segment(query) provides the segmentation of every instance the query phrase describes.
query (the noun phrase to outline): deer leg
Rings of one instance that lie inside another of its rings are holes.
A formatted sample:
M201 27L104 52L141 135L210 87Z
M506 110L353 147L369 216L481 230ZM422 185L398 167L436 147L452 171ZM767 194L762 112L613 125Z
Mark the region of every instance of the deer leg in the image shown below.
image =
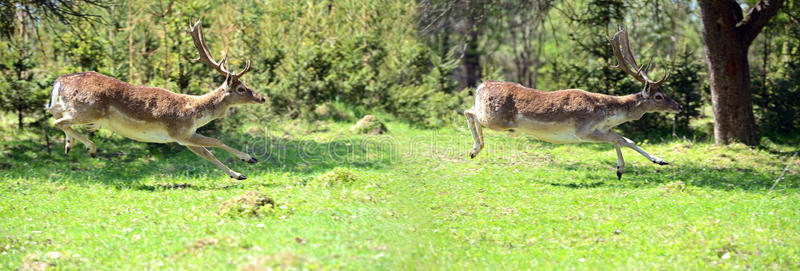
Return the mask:
M259 161L248 154L235 149L225 144L217 139L197 134L194 134L187 139L183 141L185 145L191 145L207 147L214 147L223 149L236 156L243 161L250 163L255 163Z
M218 160L213 154L204 147L200 146L184 145L189 149L196 154L204 158L221 169L232 178L238 179L239 180L243 180L247 178L247 177L237 172L233 171L225 165Z
M70 137L68 133L65 132L65 154L68 154L74 144L74 138Z
M617 134L611 131L601 131L597 130L585 137L586 141L599 142L607 142L615 145L616 146L624 146L632 149L638 152L644 156L652 162L661 165L665 165L669 164L669 163L660 158L651 155L639 147L631 140L623 136ZM618 156L621 157L621 154L618 153Z
M473 148L470 154L470 158L475 158L482 149L484 145L483 143L483 139L481 125L476 121L474 113L470 110L465 110L464 114L467 120L468 128L470 129L473 139Z
M614 144L618 158L617 171L618 180L621 180L622 175L624 172L624 168L625 164L624 161L619 144Z
M669 163L660 158L651 155L639 147L631 140L623 136L617 135L618 137L617 141L620 145L628 147L635 150L648 159L652 162L661 165L668 165Z
M65 132L66 136L65 149L65 154L69 151L72 146L73 139L76 139L84 144L88 148L90 156L94 158L96 157L96 148L93 142L77 132L71 128L71 125L75 124L70 117L64 117L59 119L54 122L54 126L60 129Z
M597 130L581 139L592 142L606 142L614 145L618 157L617 170L617 175L620 180L623 173L625 164L621 151L620 146L628 147L635 150L653 162L662 165L669 164L660 158L658 158L649 154L640 148L631 140L615 133L611 131L601 131Z
M478 119L474 119L473 122L477 131L480 147L481 151L484 147L484 140L482 130L482 125L476 120Z

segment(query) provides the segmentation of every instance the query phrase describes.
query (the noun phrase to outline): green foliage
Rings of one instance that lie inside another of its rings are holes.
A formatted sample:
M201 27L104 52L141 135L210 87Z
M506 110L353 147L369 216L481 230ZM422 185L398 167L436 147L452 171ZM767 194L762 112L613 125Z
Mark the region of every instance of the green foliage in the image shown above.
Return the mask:
M65 32L62 38L62 43L56 43L54 49L54 53L59 55L63 54L66 58L66 62L73 67L69 69L74 72L87 71L97 71L104 72L100 68L104 68L104 62L106 55L107 48L104 44L104 41L100 39L96 33Z
M21 131L24 126L24 115L33 114L40 117L44 105L49 93L45 85L40 85L36 77L34 70L36 66L31 47L23 40L16 39L9 42L4 42L0 41L0 74L2 74L2 79L0 79L0 111L13 113L17 115L18 126Z
M442 100L436 96L453 89L448 76L454 65L431 54L429 49L414 40L412 29L413 14L403 12L414 6L407 3L389 1L366 2L362 1L318 2L297 3L292 0L284 4L277 4L264 7L263 14L255 14L246 21L260 20L267 21L264 28L255 27L253 35L268 36L267 48L257 48L267 55L263 63L263 76L255 79L268 84L266 88L273 109L288 113L290 117L309 117L311 111L324 102L333 101L386 109L402 118L412 121L435 117L435 113L440 112L434 104L419 111L426 112L422 117L405 111L404 105L422 100ZM302 11L304 16L292 16ZM286 29L279 33L274 29Z
M662 89L665 90L668 96L683 106L683 110L674 116L673 130L673 134L678 135L690 136L692 132L689 124L692 119L699 117L701 108L704 103L701 94L701 72L703 67L694 57L695 53L685 48L682 52L676 56L677 60L671 70L671 76Z
M795 57L791 61L784 64L777 76L771 78L770 87L765 91L759 87L754 88L755 95L754 102L757 106L758 118L758 124L763 133L771 136L792 135L800 134L800 103L795 99L786 97L800 97L800 57ZM757 87L761 80L754 80ZM784 139L797 140L797 138L786 138Z
M429 73L418 79L417 83L408 83L391 91L386 107L399 117L427 127L439 127L445 124L448 118L464 108L464 92L455 95L449 94L455 90L456 83L448 78L457 65L455 61L444 61L433 56L422 54L417 54L410 63L404 63L410 66L421 63L425 63L428 58L432 58L434 64Z
M763 32L754 42L756 61L753 61L754 70L751 74L754 95L753 102L759 133L773 138L779 141L792 142L797 144L800 140L800 105L796 98L800 93L800 22L795 18L780 14L770 22ZM800 11L800 3L794 2L787 3L784 7L785 12L794 14Z
M46 103L50 80L66 73L94 70L131 83L166 88L175 92L197 95L218 87L223 77L202 63L189 61L198 56L186 31L190 19L202 18L207 40L215 59L228 54L230 69L239 70L249 59L253 70L242 79L253 89L267 95L268 106L248 106L233 110L229 118L211 123L203 132L234 131L246 123L266 124L278 118L308 119L321 117L314 110L327 103L353 105L366 113L385 112L421 127L442 127L454 122L472 100L465 88L465 62L470 61L470 77L482 74L482 80L510 80L545 90L576 88L613 95L624 95L641 91L641 85L622 72L608 66L616 64L606 39L619 26L629 27L634 53L642 64L651 59L661 67L674 66L674 71L664 90L688 109L671 121L664 115L646 115L643 119L621 126L627 133L667 135L674 128L676 134L691 135L688 124L697 114L695 110L703 101L692 86L707 84L699 59L702 53L696 7L689 2L610 0L568 1L523 1L487 0L469 2L429 1L345 0L296 1L280 0L264 3L256 1L221 2L205 0L171 1L116 0L106 4L93 1L55 1L54 7L67 7L69 25L59 23L43 9L31 9L27 16L10 4L0 7L3 19L3 44L9 47L13 40L25 40L24 58L10 47L2 54L6 78L0 84L5 93L11 89L25 89L2 100L4 111L17 111L37 119L41 104ZM798 129L792 103L782 104L795 86L791 65L782 58L791 58L797 25L789 15L779 15L776 22L764 30L765 40L756 40L751 57L767 52L766 66L755 63L752 68L776 72L753 73L757 117L763 130L789 133ZM9 79L14 58L34 63L24 74L33 76L31 80ZM793 1L784 8L788 14L798 9ZM651 77L658 77L667 70L658 68ZM91 20L89 14L101 16L103 20ZM35 0L32 7L44 3Z

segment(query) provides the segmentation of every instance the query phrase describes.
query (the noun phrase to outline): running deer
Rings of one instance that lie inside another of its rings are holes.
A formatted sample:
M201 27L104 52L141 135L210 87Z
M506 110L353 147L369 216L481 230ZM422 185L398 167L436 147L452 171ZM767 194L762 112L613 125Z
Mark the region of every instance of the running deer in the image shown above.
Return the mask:
M217 139L204 136L196 133L197 129L216 119L223 117L230 106L242 104L261 104L265 102L265 98L245 85L240 78L250 70L249 59L243 70L237 73L232 73L225 68L226 56L219 62L214 61L205 42L201 24L199 19L194 25L189 26L194 45L198 51L200 61L226 77L225 81L216 89L206 94L198 96L179 94L160 88L133 85L95 72L86 72L63 75L56 79L47 108L56 118L54 125L66 133L65 153L69 152L76 139L86 145L92 157L96 157L96 149L94 143L70 127L74 125L90 124L106 128L136 141L158 143L177 142L220 168L232 178L243 180L247 177L232 170L218 160L206 147L222 148L248 163L256 163L256 159L245 153L230 147Z
M669 164L662 159L651 155L639 147L631 140L612 131L612 128L625 122L639 119L647 112L662 112L679 113L683 107L667 96L659 87L669 78L669 70L660 81L653 81L646 75L650 65L638 66L631 51L626 29L621 29L609 40L619 65L613 66L626 72L645 85L641 92L624 96L613 96L593 93L578 89L572 89L544 92L524 87L515 83L491 81L484 82L476 90L474 107L463 112L475 143L469 157L474 158L482 149L484 145L482 126L495 130L516 129L540 140L556 144L590 142L599 143L609 143L615 146L618 159L616 174L620 180L625 168L620 146L628 147L638 152L654 163L665 165Z

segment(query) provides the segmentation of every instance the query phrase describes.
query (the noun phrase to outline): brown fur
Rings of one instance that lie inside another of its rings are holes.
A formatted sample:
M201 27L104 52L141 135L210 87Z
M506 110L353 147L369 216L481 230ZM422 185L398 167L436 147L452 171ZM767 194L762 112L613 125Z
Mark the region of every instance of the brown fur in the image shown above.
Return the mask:
M492 81L486 81L476 95L475 111L484 113L485 117L478 120L489 128L502 130L517 127L519 117L544 122L571 122L577 124L600 121L617 112L628 112L627 120L637 119L647 112L657 111L678 110L679 105L664 95L665 99L659 103L645 99L641 93L623 96L613 96L589 92L578 89L569 89L550 92L545 92L525 87L516 83Z
M91 155L95 156L96 150L93 142L72 129L71 125L86 124L103 124L108 128L137 141L156 142L178 142L222 169L232 178L245 179L244 175L231 170L215 158L205 147L218 147L228 151L245 161L255 164L257 160L247 154L229 147L217 139L209 138L195 133L196 129L215 119L222 117L230 106L248 103L265 103L264 97L246 86L235 76L230 77L221 86L205 95L198 96L179 94L161 88L137 86L94 72L85 72L65 75L58 78L53 90L49 109L56 119L54 125L64 131L66 135L65 153L69 151L75 138L88 147Z
M646 82L644 90L638 93L624 96L613 96L572 89L544 92L508 82L486 81L477 89L474 107L464 112L474 143L470 157L474 159L484 146L482 126L496 130L516 128L527 134L544 141L556 143L605 142L615 145L618 157L617 176L621 178L624 165L620 146L632 148L653 162L663 165L668 164L663 160L647 153L630 140L613 132L612 128L622 123L638 119L647 112L680 112L681 106L664 94L656 83Z
M106 117L111 106L132 118L147 122L157 122L166 126L169 130L170 135L177 137L190 135L195 131L187 129L192 127L198 115L209 114L216 116L211 119L220 118L227 108L236 102L222 86L206 95L194 96L174 93L166 89L133 85L95 72L83 72L60 76L56 81L61 83L60 98L75 107L73 111L80 112L73 117L78 118L77 122L84 123L90 123ZM263 102L263 96L250 90L253 102Z

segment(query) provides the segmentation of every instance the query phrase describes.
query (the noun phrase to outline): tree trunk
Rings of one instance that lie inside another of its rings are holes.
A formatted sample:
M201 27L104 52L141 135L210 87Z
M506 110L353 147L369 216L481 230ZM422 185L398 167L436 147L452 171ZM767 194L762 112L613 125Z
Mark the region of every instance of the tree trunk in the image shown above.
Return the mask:
M134 84L134 73L133 54L134 50L133 45L134 45L133 40L133 29L134 31L132 13L131 1L129 0L127 1L128 8L127 28L128 32L128 54L129 78L128 83Z
M49 137L49 130L48 125L47 114L46 110L43 110L43 116L45 116L43 120L41 122L42 127L44 131L44 132L46 147L49 155L51 153L51 149Z
M479 35L478 31L472 29L469 34L470 36L467 42L462 61L463 66L465 75L465 87L473 88L477 86L478 81L480 81L482 76L481 73L481 68L479 60L480 55L478 41Z
M737 141L750 145L758 145L758 141L752 103L752 96L749 69L747 58L747 48L741 48L739 43L730 40L716 39L710 40L706 39L706 50L711 89L711 94L715 125L714 130L716 144L727 144ZM727 47L726 50L714 50L713 47Z
M747 57L749 46L764 26L777 12L783 1L774 1L763 0L756 4L750 12L744 18L740 5L733 0L701 0L699 3L702 15L704 47L710 80L714 118L714 136L717 144L727 144L737 141L750 145L758 145L759 141L756 131L755 119L753 113L749 68Z
M18 127L20 131L22 131L24 127L23 118L23 114L22 109L17 108L19 109L17 110L18 120Z

